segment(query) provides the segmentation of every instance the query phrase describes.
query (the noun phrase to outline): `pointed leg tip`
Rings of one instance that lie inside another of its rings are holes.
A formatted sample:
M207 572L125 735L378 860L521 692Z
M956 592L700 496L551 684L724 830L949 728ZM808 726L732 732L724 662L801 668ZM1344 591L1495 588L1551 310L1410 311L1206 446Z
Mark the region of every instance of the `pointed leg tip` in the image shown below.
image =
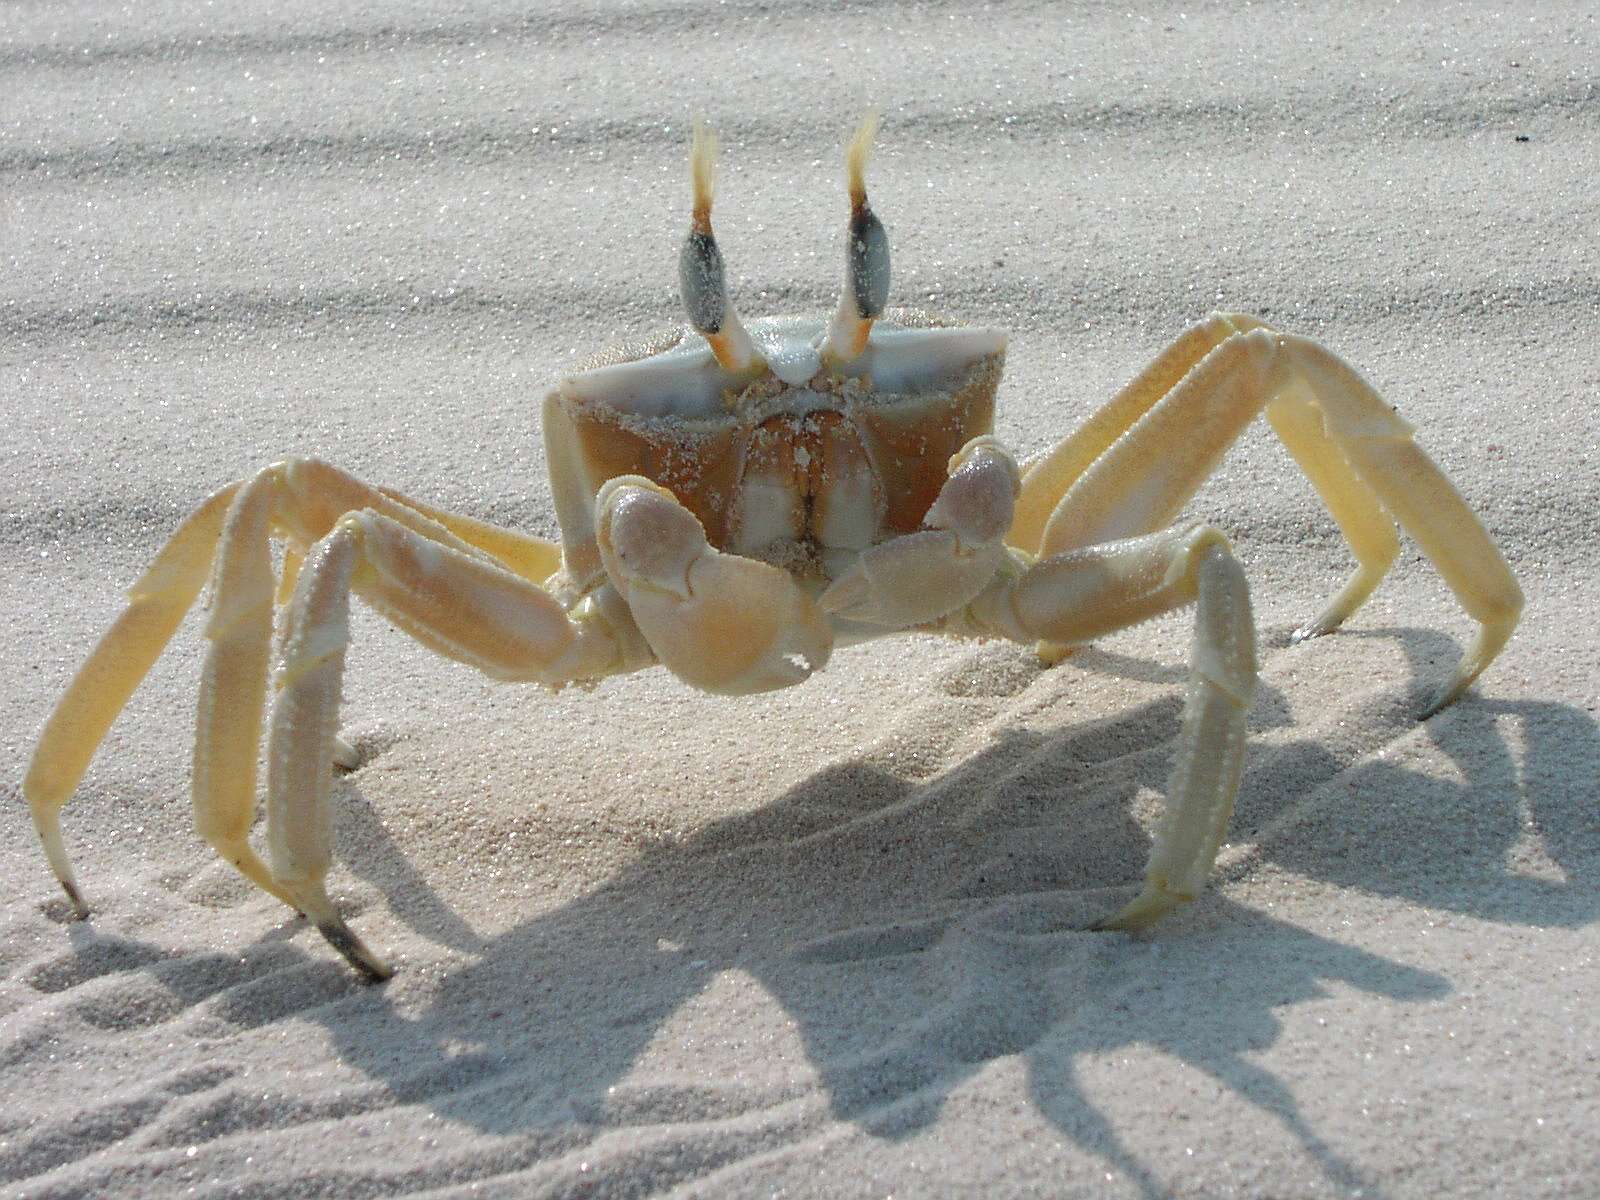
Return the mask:
M1431 701L1423 707L1418 716L1418 721L1426 721L1454 703L1459 699L1466 689L1466 684L1458 685L1449 685L1440 690Z
M1471 666L1459 666L1453 677L1435 694L1433 699L1421 709L1418 719L1424 721L1436 715L1459 700L1476 681L1487 664L1476 663Z
M1119 911L1109 917L1104 917L1086 928L1087 933L1136 933L1146 927L1135 922L1128 922Z
M1149 928L1179 906L1195 899L1191 895L1155 888L1144 890L1120 910L1090 926L1091 932L1110 932L1137 933Z
M1426 720L1457 701L1478 679L1496 658L1509 639L1517 623L1516 612L1504 620L1486 622L1481 626L1477 639L1462 657L1449 680L1419 715L1419 720Z
M338 917L318 921L316 927L324 937L369 983L381 983L391 978L394 972L392 968L372 952L359 937Z
M72 906L76 919L86 919L90 911L77 885L74 873L62 839L57 807L36 801L30 796L32 815L47 862Z
M334 735L331 757L334 765L344 771L355 771L361 764L361 755L359 750L341 735Z
M1340 628L1344 618L1329 618L1324 616L1311 621L1297 629L1290 635L1289 642L1294 645L1332 634Z
M59 882L73 908L75 920L86 920L90 915L90 910L83 898L75 883L70 880L64 879Z
M1149 927L1149 922L1142 923L1125 920L1120 913L1106 917L1087 926L1085 931L1092 933L1107 933L1131 935L1140 933Z
M1040 641L1035 648L1035 653L1042 667L1047 669L1058 665L1074 654L1079 647L1074 645Z

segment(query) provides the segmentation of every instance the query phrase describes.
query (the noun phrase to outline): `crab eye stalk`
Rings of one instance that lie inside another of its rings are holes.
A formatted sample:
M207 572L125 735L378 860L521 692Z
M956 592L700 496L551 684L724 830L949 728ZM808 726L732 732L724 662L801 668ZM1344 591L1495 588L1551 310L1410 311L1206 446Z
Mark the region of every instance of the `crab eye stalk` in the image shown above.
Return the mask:
M761 361L752 340L737 316L728 295L722 254L715 241L710 220L714 189L714 170L717 145L715 137L704 125L696 124L691 154L691 171L693 183L693 209L691 227L681 250L679 267L681 295L691 326L708 341L721 367L732 372L747 372Z
M845 287L822 349L824 358L837 362L852 362L865 349L873 321L885 310L890 279L890 261L887 231L868 203L864 179L865 167L877 125L877 113L868 113L846 149L846 163L851 212L848 231Z

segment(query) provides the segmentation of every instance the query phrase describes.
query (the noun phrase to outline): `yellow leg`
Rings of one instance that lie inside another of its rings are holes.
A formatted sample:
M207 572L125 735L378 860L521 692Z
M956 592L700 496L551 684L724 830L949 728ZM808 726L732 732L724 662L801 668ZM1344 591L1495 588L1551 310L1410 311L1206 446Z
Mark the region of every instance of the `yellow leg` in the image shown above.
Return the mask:
M1189 374L1196 364L1231 335L1259 327L1259 321L1232 314L1212 314L1183 333L1115 397L1096 412L1076 432L1042 456L1031 460L1024 468L1014 521L1007 537L1008 544L1040 557L1051 553L1043 547L1045 528L1060 501L1080 478L1106 451Z
M1220 341L1118 433L1116 421L1085 443L1084 454L1115 433L1108 447L1074 477L1038 537L1041 556L1149 532L1170 523L1212 471L1246 425L1263 409L1344 532L1358 560L1357 572L1299 636L1310 636L1336 628L1368 597L1397 553L1391 515L1413 536L1480 627L1478 637L1427 711L1429 715L1457 697L1504 646L1519 616L1523 598L1499 550L1455 488L1411 438L1412 431L1351 367L1311 339L1276 332L1245 316L1213 316L1178 342L1145 377L1118 420L1132 412L1211 337L1226 328L1242 330Z
M247 842L254 816L256 771L272 629L274 589L270 551L271 521L280 499L281 472L269 467L245 485L232 505L217 548L211 614L204 634L211 643L205 657L198 699L191 788L196 831L222 856L259 887L292 905L294 901L273 882L269 871Z
M1368 599L1398 555L1400 545L1393 520L1349 464L1338 447L1323 431L1323 417L1315 404L1287 394L1267 405L1266 416L1276 433L1314 487L1338 525L1357 560L1357 570L1318 616L1295 632L1293 640L1298 641L1332 632Z
M1193 526L1062 553L1035 564L1016 580L999 582L969 610L982 628L1022 641L1038 639L1069 643L1093 639L1198 601L1184 717L1166 807L1154 840L1140 895L1097 928L1134 929L1146 926L1203 890L1230 820L1243 766L1246 718L1256 681L1255 635L1246 581L1223 536L1211 527Z
M1296 335L1280 335L1279 378L1308 386L1323 414L1326 429L1356 473L1422 549L1470 616L1480 623L1478 635L1423 715L1430 715L1454 701L1490 663L1507 642L1518 621L1525 599L1500 551L1478 517L1428 455L1411 440L1411 430L1356 371L1313 340Z
M560 561L559 547L408 501L398 493L376 490L342 471L314 460L298 460L269 466L250 480L220 490L184 521L130 593L130 603L75 676L43 730L22 786L49 863L80 916L88 913L61 837L59 815L113 721L169 640L213 570L213 607L206 631L209 643L198 702L193 790L196 829L232 864L266 891L295 904L247 842L255 806L255 768L264 701L275 592L270 565L270 539L277 535L288 542L278 599L293 588L305 549L332 529L342 515L355 509L372 509L431 543L523 577L548 575ZM564 664L579 672L603 673L615 654L590 639L579 657ZM328 753L348 764L349 748L333 740Z
M343 665L349 638L349 596L354 591L432 649L501 679L553 681L602 672L617 652L604 622L573 623L550 594L494 561L432 540L384 515L367 510L347 515L310 551L286 615L282 664L268 747L268 832L275 888L306 913L331 944L369 979L386 979L391 970L345 923L326 892L325 879L332 862L330 791Z
M40 736L23 783L23 791L51 867L81 918L89 911L77 886L61 836L58 812L72 794L110 726L161 653L205 584L214 546L239 485L235 484L214 494L181 524L143 576L130 590L128 606L102 638L68 686Z
M419 513L446 528L463 542L485 552L509 570L535 583L543 583L562 566L561 547L554 543L458 514L446 512L420 502L396 490L380 487L381 493L407 510Z
M205 658L198 700L191 791L196 831L227 861L260 888L299 909L299 901L280 886L247 841L256 811L257 762L267 688L275 590L271 571L270 542L275 533L287 535L295 552L285 563L285 579L299 572L299 549L328 529L341 511L364 502L379 503L439 543L466 548L433 520L405 508L347 474L315 460L297 460L266 467L239 490L227 514L216 553L211 616L205 632L211 644Z
M1152 532L1170 524L1268 399L1265 384L1275 352L1274 335L1264 329L1229 337L1194 365L1183 378L1084 472L1057 505L1046 526L1038 549L1041 559L1069 550Z
M1213 313L1183 332L1157 358L1068 438L1024 467L1014 523L1006 539L1009 544L1040 557L1098 540L1074 529L1068 520L1052 520L1064 499L1087 471L1191 373L1210 352L1235 334L1260 327L1260 321L1237 314ZM1072 653L1072 646L1042 640L1035 649L1044 665L1055 665ZM1130 534L1153 532L1167 523L1171 516L1125 531Z

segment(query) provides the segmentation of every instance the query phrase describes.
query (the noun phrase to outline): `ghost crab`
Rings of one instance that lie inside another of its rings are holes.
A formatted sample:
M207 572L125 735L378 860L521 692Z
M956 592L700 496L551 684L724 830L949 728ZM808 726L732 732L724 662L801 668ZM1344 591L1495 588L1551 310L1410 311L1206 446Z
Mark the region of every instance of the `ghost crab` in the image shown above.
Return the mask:
M846 150L850 214L844 294L832 318L771 318L743 325L731 305L711 222L714 143L698 129L692 153L693 214L679 269L689 327L600 355L561 380L544 400L543 419L560 545L449 513L311 459L277 463L210 496L173 534L48 719L23 786L49 862L79 915L87 914L63 845L58 816L105 733L210 577L212 598L196 735L192 795L199 834L255 884L306 914L360 973L381 980L391 971L343 921L329 897L331 763L356 764L336 726L352 592L433 650L498 678L564 686L659 664L709 693L751 693L798 684L826 665L832 646L909 630L1037 643L1047 655L1194 602L1196 629L1183 727L1167 803L1139 894L1097 928L1143 928L1202 890L1225 832L1242 768L1245 720L1257 673L1248 586L1222 532L1203 524L1170 524L1243 428L1263 412L1342 530L1359 564L1353 576L1296 639L1334 631L1369 595L1398 553L1395 519L1416 539L1480 629L1427 714L1455 700L1505 645L1519 616L1522 594L1484 527L1391 409L1354 370L1316 342L1242 315L1214 314L1190 328L1080 430L1020 469L989 433L1006 344L1003 333L886 307L890 263L885 230L867 203L863 172L874 125L869 118ZM275 607L286 602L266 769L270 869L249 845ZM285 543L283 577L273 581L271 539Z

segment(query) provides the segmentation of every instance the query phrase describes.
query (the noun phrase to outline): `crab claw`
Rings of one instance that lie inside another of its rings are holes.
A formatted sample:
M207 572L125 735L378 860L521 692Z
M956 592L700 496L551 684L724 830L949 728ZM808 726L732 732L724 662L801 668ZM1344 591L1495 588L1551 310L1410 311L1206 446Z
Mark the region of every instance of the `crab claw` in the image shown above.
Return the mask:
M657 658L684 681L710 692L733 695L768 691L802 682L826 663L834 640L830 622L788 573L764 563L719 551L709 545L699 520L666 489L640 476L622 476L605 483L597 497L597 538L604 567Z
M991 580L1006 555L1003 538L1009 526L1020 483L1016 464L992 437L985 436L971 440L949 460L950 475L927 514L924 530L892 539L866 550L817 600L823 611L846 619L902 629L931 622L971 602Z

